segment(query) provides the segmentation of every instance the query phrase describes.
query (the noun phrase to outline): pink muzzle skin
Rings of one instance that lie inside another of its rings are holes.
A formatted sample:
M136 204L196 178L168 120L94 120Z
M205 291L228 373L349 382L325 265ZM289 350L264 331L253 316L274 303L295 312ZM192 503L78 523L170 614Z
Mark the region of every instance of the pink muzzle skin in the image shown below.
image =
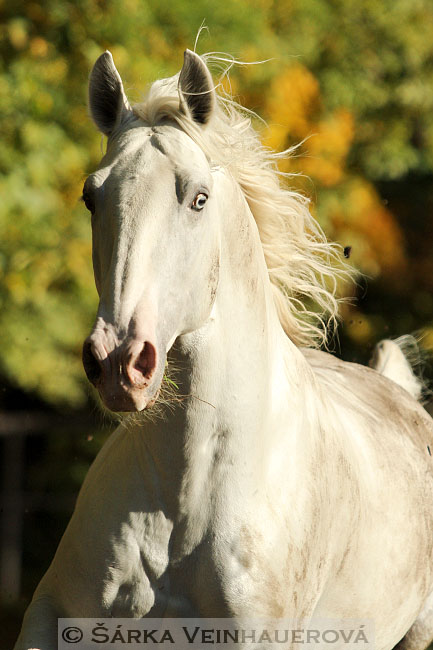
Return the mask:
M140 411L151 406L156 401L159 385L155 385L157 362L157 354L156 347L149 341L127 340L109 352L102 339L93 333L84 341L82 358L84 369L89 380L98 390L105 406L112 411Z

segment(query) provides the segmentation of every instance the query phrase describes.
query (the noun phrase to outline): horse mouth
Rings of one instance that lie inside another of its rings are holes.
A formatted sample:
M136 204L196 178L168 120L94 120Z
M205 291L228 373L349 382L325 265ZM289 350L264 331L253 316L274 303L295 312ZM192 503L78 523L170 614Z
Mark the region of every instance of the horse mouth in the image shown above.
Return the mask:
M124 381L108 384L100 383L95 385L105 407L111 411L117 413L122 413L141 412L152 408L158 400L162 381L158 381L154 379L149 385L137 386L131 386L129 382Z
M98 390L103 403L106 408L113 412L120 413L140 412L153 407L157 400L159 395L159 387L153 395L145 394L142 392L135 394L131 391L125 392L107 393L104 391Z
M87 377L97 390L105 407L114 412L139 412L152 407L158 398L163 376L158 367L158 357L155 346L146 340L138 353L131 355L127 352L120 354L118 348L107 355L90 337L83 345L83 364Z

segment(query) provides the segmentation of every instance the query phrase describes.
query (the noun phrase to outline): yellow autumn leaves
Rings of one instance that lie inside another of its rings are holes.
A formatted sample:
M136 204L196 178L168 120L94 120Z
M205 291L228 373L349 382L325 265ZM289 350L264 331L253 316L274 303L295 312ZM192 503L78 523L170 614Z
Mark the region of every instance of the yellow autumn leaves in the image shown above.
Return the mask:
M383 204L371 183L348 168L348 156L354 140L357 125L351 112L342 106L331 112L327 111L322 100L318 81L304 65L296 63L272 81L264 110L266 119L269 125L264 134L264 143L277 151L295 146L292 156L280 166L282 171L295 174L291 181L308 194L313 193L313 201L319 217L329 237L352 247L353 260L357 267L370 276L403 272L406 261L402 234L396 220Z

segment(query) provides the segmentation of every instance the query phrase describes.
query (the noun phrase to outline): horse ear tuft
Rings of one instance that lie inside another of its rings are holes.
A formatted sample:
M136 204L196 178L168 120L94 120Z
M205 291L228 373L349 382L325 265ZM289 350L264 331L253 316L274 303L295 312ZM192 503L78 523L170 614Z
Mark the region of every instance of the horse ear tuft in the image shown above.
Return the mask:
M207 67L199 55L187 49L184 54L184 63L179 78L179 87L181 102L181 106L183 110L187 107L193 119L200 124L205 125L209 120L213 111L216 101L213 81L210 73Z
M121 122L126 113L131 109L124 92L121 78L114 64L112 56L110 52L106 51L96 61L91 72L89 80L89 106L91 115L96 125L101 132L109 136L113 131Z

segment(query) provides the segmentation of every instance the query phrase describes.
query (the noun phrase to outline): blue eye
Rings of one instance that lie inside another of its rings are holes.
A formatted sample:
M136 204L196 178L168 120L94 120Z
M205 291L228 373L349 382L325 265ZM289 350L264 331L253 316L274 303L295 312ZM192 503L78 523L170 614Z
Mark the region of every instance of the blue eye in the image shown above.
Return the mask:
M193 204L192 202L191 208L196 211L201 211L204 207L205 204L208 199L207 195L203 193L198 193L194 199Z

